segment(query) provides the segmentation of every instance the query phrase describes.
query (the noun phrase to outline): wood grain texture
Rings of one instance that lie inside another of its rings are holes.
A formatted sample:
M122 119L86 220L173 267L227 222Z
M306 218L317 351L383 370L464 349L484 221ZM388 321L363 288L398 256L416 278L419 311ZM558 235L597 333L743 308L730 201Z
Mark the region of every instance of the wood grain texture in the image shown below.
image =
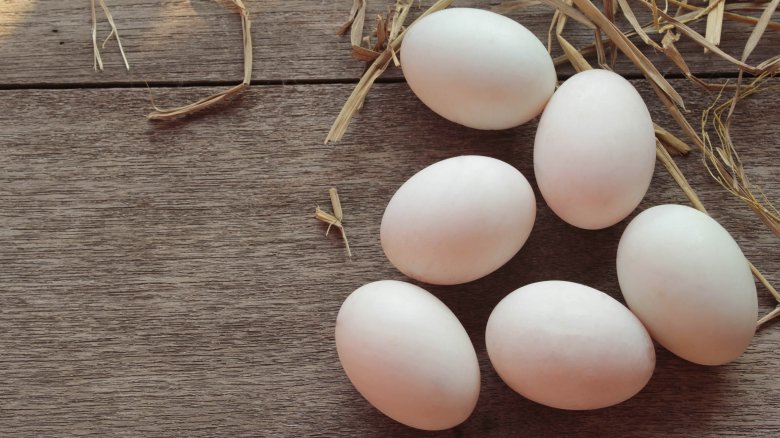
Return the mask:
M131 67L130 73L125 70L115 41L109 42L104 51L105 72L93 72L89 1L81 0L0 0L0 85L20 85L37 86L116 83L142 86L146 83L175 83L240 82L242 75L241 21L229 1L173 1L139 0L107 1L118 27ZM349 37L336 36L335 31L347 18L352 1L273 0L251 1L245 1L252 14L254 46L254 80L275 82L354 80L362 73L363 63L350 59ZM731 65L711 55L704 56L700 47L684 39L677 44L694 73L708 75L737 73ZM536 6L510 14L545 41L552 13L546 6ZM750 25L726 21L723 28L722 48L738 58L750 33ZM780 40L780 32L767 32L749 61L754 62L776 55ZM567 28L567 38L578 47L592 43L592 32L573 22ZM647 48L646 52L664 74L681 73L661 55ZM374 15L386 11L392 0L369 1L370 10L367 26L372 24ZM464 0L456 2L457 6L493 7L501 1ZM622 55L615 69L625 74L640 74ZM108 24L99 10L99 34L104 38L109 34ZM427 0L413 12L414 17L433 1ZM640 5L634 5L637 15L645 13ZM392 69L387 76L398 77L400 71ZM693 25L703 33L704 22ZM570 67L561 67L561 73L571 73Z
M378 84L343 142L325 147L321 142L351 85L256 86L228 105L184 122L155 125L145 121L147 93L141 89L21 90L0 92L0 347L0 436L92 435L97 436L426 436L387 419L362 399L341 370L333 341L334 320L343 299L360 284L379 279L405 279L384 259L377 235L385 204L402 181L432 162L459 154L484 154L510 162L533 181L531 147L535 123L502 132L479 132L450 124L425 109L404 84ZM522 285L547 278L583 282L620 298L614 268L616 245L626 222L596 233L577 230L556 219L537 194L539 210L535 230L524 249L497 273L463 286L430 288L460 317L479 354L483 387L476 411L465 424L439 436L741 436L770 436L780 429L780 332L776 323L759 332L747 353L731 365L713 368L691 365L659 348L657 370L649 385L636 397L616 407L590 412L566 412L538 406L508 390L492 369L485 352L484 329L490 311L504 295ZM776 285L780 285L780 247L749 211L722 191L704 171L697 153L679 162L715 217L731 231L746 253ZM776 203L779 198L780 113L769 111L780 97L776 90L740 105L732 133L753 178ZM324 237L325 227L312 218L315 205L327 206L330 186L340 189L354 260L347 260L338 234ZM659 165L650 192L639 210L661 203L686 201ZM157 90L184 101L209 93L209 88ZM712 99L712 95L685 93L693 115ZM771 297L759 290L761 313L773 307ZM645 84L636 82L650 103L654 101ZM662 113L654 112L655 119L669 126Z

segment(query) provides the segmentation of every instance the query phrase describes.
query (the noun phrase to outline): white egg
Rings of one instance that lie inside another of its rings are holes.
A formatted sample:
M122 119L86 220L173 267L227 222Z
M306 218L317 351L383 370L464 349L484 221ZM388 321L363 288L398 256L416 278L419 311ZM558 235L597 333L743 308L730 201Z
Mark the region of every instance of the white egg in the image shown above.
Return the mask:
M483 156L460 156L437 162L420 171L403 184L391 199L383 215L380 231L381 244L390 262L399 270L410 277L427 283L448 285L468 282L482 277L496 270L512 258L526 242L534 223L536 210L535 199L531 186L519 171L503 161Z
M480 9L452 8L433 13L411 26L405 35L401 49L401 63L404 75L411 89L429 108L448 120L477 129L506 129L525 123L539 114L554 91L557 78L552 60L543 44L532 32L513 20L502 15Z
M386 280L367 284L357 289L345 300L338 314L335 335L339 358L347 375L355 387L372 405L391 418L408 426L426 430L442 430L456 426L467 419L476 405L480 387L480 373L476 354L468 335L454 314L437 297L414 285L398 281Z
M619 244L617 256L617 273L621 289L628 305L646 326L653 338L670 351L689 361L705 365L719 365L735 360L747 349L755 332L758 311L756 289L748 262L735 241L724 228L709 216L690 207L678 205L662 205L648 209L634 218L624 232Z
M651 182L656 158L654 128L649 112L642 98L630 83L619 75L605 70L590 70L576 74L562 84L550 100L539 122L534 145L534 162L535 176L542 195L549 206L560 218L572 225L587 229L599 229L614 225L628 216L642 200Z
M650 379L655 366L655 353L652 341L642 324L627 308L611 297L597 290L580 284L562 281L545 281L528 285L509 294L495 307L488 321L486 332L486 347L491 362L502 380L515 391L533 401L556 408L578 410L603 408L625 401L640 391Z

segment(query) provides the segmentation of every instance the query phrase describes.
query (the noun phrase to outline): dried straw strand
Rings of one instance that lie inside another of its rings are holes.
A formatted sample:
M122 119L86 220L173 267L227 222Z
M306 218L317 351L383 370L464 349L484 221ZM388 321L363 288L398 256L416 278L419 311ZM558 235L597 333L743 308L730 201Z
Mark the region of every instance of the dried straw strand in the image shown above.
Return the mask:
M341 205L339 196L336 188L332 188L329 190L329 194L331 201L333 209L334 215L339 221L343 221L343 213Z
M100 5L109 23L111 28L111 32L104 42L102 47L105 48L105 44L112 35L114 35L118 44L119 49L127 70L129 71L130 67L124 51L118 31L113 18L104 0L99 0Z
M155 110L148 115L148 119L153 120L167 120L191 114L212 106L223 100L239 93L249 88L251 80L253 63L251 29L251 22L249 17L249 13L242 0L231 0L239 9L241 17L243 37L244 73L242 83L231 88L217 93L187 105L176 108L164 109L160 109L153 105Z
M670 175L681 188L683 192L689 200L694 208L705 213L708 213L706 209L695 191L689 183L683 173L669 153L659 140L656 140L656 157L662 164Z
M762 325L779 316L780 316L780 305L778 305L769 313L763 317L759 319L757 323L757 327L761 327Z
M571 64L577 72L580 72L592 69L592 67L585 57L567 40L559 33L556 33L556 38L563 51L566 58Z
M401 32L403 28L403 24L407 18L413 4L414 0L397 0L394 12L390 22L391 23L388 40L395 40Z
M350 37L352 45L360 45L362 37L362 31L364 26L366 2L365 0L354 0L353 3L349 18L337 31L337 35L342 35L346 33L346 31L352 29Z
M391 27L389 32L388 41L395 41L403 30L403 24L407 18L414 2L414 0L397 0L395 10L390 21ZM393 50L391 51L393 62L396 67L400 67L400 61L397 56L397 51Z
M705 34L705 39L713 45L718 46L721 40L722 26L725 10L724 6L725 4L725 0L709 0L709 4L712 9L707 15L707 20ZM705 53L707 52L707 48L705 48Z
M621 8L617 0L603 0L604 12L609 21L615 23L617 14ZM610 67L614 66L617 60L617 54L618 52L616 43L608 39L607 45L609 48L611 54ZM595 41L597 49L597 54L599 54L605 49L599 49L599 46L603 46L603 45L600 33L597 29Z
M768 281L764 276L753 264L749 262L751 270L755 276L759 281L770 293L774 297L776 301L780 302L780 294Z
M649 45L657 50L661 51L663 49L656 43L651 39L645 31L643 27L639 22L630 6L626 0L617 0L624 15L629 22L632 27L635 31L640 37L645 44Z
M661 44L661 50L680 70L685 76L695 84L705 89L708 89L707 84L692 74L692 73L681 53L678 50L675 44L680 38L680 34L676 32L671 28L664 33Z
M759 42L772 18L773 13L777 10L780 0L772 0L768 4L755 26L749 37L743 52L741 60L745 62Z
M130 69L129 63L122 45L117 26L109 9L104 0L98 0L98 2L111 28L111 31L102 44L102 48L105 49L105 45L113 35L118 43L119 50L127 70L129 71ZM97 72L98 68L103 71L103 64L99 46L97 40L97 21L95 0L91 0L91 10L92 26L91 30L93 46L93 67Z
M103 71L103 65L97 40L97 20L96 15L95 0L91 0L91 6L92 28L93 54L93 67L97 72L98 68Z
M352 58L362 61L371 62L378 58L387 46L388 42L396 39L403 29L403 25L413 5L414 0L397 0L394 9L385 16L380 15L376 16L375 44L371 47L370 40L370 35L363 37L363 33L367 3L363 0L355 0L350 14L350 18L336 33L342 35L351 29ZM396 66L400 66L400 62L394 51L391 58Z
M677 155L687 155L691 150L690 146L686 143L659 125L654 123L655 134L657 138L666 148L670 154Z

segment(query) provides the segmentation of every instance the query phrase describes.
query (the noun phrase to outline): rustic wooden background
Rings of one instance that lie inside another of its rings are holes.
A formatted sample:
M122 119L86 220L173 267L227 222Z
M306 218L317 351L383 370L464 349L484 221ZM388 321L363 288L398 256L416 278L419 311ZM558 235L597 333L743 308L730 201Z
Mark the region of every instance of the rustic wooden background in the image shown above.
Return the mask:
M254 27L254 87L225 106L175 123L149 123L150 91L161 106L184 104L241 80L241 20L226 1L108 0L133 70L125 72L114 41L106 45L104 72L93 72L88 0L0 0L0 436L94 435L107 436L429 436L386 419L361 398L340 369L332 334L341 300L360 285L378 279L404 279L384 258L378 239L380 215L395 189L416 171L435 161L459 154L486 154L515 164L533 183L531 147L536 123L501 132L480 132L450 124L424 108L394 71L373 89L364 109L340 144L322 145L329 126L364 67L349 58L348 40L333 33L346 17L352 1L275 0L249 1ZM539 214L529 243L511 262L487 278L457 287L427 287L456 312L473 340L480 361L483 387L477 409L467 422L441 436L773 436L780 427L780 326L773 323L758 332L749 350L734 364L713 368L690 364L659 348L656 374L642 393L619 406L591 412L567 412L537 405L510 391L492 370L484 350L484 327L492 307L507 293L530 282L548 279L579 281L620 297L614 270L615 247L626 222L596 233L577 230L557 220L538 195ZM732 132L752 178L776 203L780 201L780 135L779 90L746 101L738 109ZM780 246L746 208L723 191L704 170L698 152L678 162L716 218L732 232L748 257L780 287ZM354 259L346 259L341 239L312 218L315 205L328 206L327 189L335 185L341 193ZM690 44L680 44L695 72L709 78L733 77L736 71ZM660 165L641 209L662 203L687 201ZM715 98L680 79L671 80L689 104L692 121ZM616 69L634 80L659 123L672 125L637 72L622 59ZM551 12L541 5L513 15L541 37L545 35ZM723 47L738 55L751 27L727 22ZM778 54L780 32L770 32L751 60ZM571 41L585 45L591 35L571 24ZM773 299L759 287L761 314L773 308ZM648 52L671 79L680 76L666 61ZM455 4L488 7L499 2L463 1ZM390 1L370 1L373 13L383 10ZM104 38L109 29L101 17L100 33Z

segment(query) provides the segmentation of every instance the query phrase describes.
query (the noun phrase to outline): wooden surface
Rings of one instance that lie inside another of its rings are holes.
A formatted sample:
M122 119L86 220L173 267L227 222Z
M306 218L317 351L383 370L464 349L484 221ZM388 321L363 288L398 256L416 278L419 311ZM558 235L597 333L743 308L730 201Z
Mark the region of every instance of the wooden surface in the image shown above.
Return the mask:
M110 2L134 71L122 72L118 55L109 48L105 73L92 72L87 1L0 1L0 373L0 436L429 436L386 419L360 397L341 370L333 341L334 320L343 299L358 286L377 279L405 279L384 258L377 235L385 204L403 181L428 164L458 154L482 154L502 159L519 168L534 185L531 147L536 123L501 132L480 132L450 124L428 111L402 83L379 83L342 143L325 146L321 142L363 65L349 60L347 42L332 35L352 2L272 1L253 2L257 86L219 109L171 124L148 123L149 95L140 79L151 80L157 101L187 102L215 91L216 87L177 87L177 82L215 84L240 78L240 34L238 17L217 2ZM617 243L626 221L604 231L586 232L560 222L537 193L539 211L533 235L518 255L496 273L476 282L454 287L427 287L453 309L470 334L480 360L483 387L477 409L467 422L441 436L771 436L780 429L780 326L773 324L758 332L749 350L731 365L713 368L690 364L659 348L656 375L638 396L616 407L590 412L559 411L535 404L510 391L493 372L484 350L484 327L492 307L507 293L534 280L563 279L585 283L620 298L613 265ZM777 89L740 105L731 132L752 177L776 203L780 201L780 118ZM780 285L779 243L746 208L723 191L704 170L698 153L678 161L714 216L731 231L747 255L776 285ZM327 190L334 185L340 189L354 260L347 260L340 238L312 218L315 205L328 206ZM686 199L659 165L650 190L640 209ZM688 102L693 119L715 97L673 80ZM643 80L635 80L658 122L671 127ZM716 76L729 74L710 58L700 55L696 70ZM549 16L540 8L531 25L542 36ZM770 311L774 301L759 287L760 313ZM776 54L778 46L764 44L755 59ZM744 26L727 26L727 31L747 37Z
M219 83L227 81L240 82L243 73L240 19L228 0L206 1L107 0L119 29L132 69L126 72L114 40L106 45L105 56L106 70L99 73L93 72L89 0L0 0L0 83L22 86L51 86L55 84L107 84L124 83L142 87L146 83ZM348 38L337 36L335 30L346 20L352 0L263 0L246 2L252 16L255 61L253 71L255 82L326 81L354 80L362 73L363 65L350 59ZM684 39L678 45L694 73L735 74L734 69L720 58L699 56L702 48ZM545 40L551 15L550 8L535 6L510 14ZM739 57L751 30L749 25L730 22L724 27L722 48ZM759 61L776 52L780 42L780 32L768 32L749 61ZM572 43L584 46L592 43L592 31L575 22L569 25L566 32ZM645 51L662 71L671 74L680 74L664 57L649 49ZM369 0L369 24L374 15L385 11L393 0ZM465 0L454 3L459 6L493 7L502 1ZM616 70L629 74L638 74L628 61L621 57ZM98 10L100 41L108 35L109 26ZM634 5L635 13L644 14L641 5ZM701 32L703 22L692 26Z

